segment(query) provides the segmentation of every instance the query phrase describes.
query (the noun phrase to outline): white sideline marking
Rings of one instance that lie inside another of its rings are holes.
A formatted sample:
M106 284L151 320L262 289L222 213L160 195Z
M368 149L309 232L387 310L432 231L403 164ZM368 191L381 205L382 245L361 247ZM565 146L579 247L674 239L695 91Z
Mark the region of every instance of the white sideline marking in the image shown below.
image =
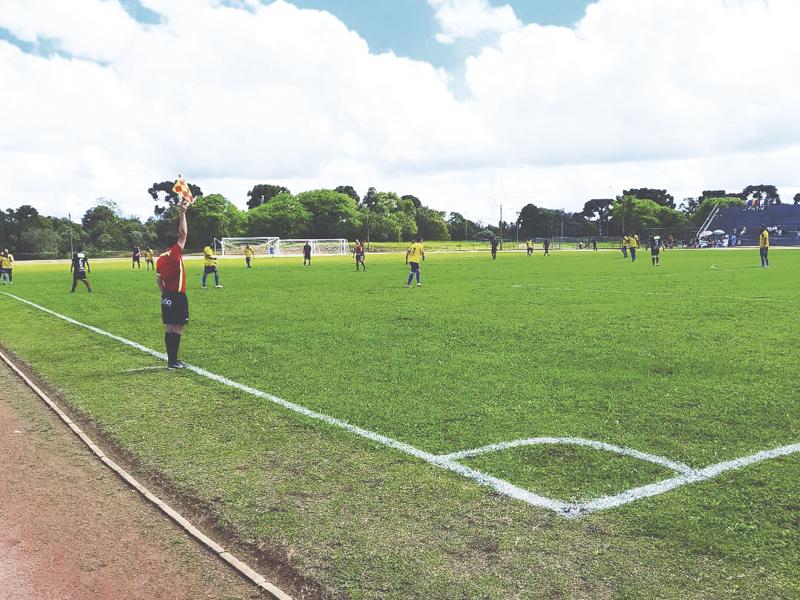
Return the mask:
M292 411L342 429L359 436L406 453L429 463L464 476L507 496L560 513L571 512L571 507L566 503L541 496L513 485L509 482L424 451L410 445L377 433L357 427L339 419L309 409L254 388L242 384L195 366L187 365L187 370L222 384L274 403ZM70 323L107 337L163 360L167 358L164 353L158 352L132 341L86 324L9 293L0 293Z
M677 472L686 475L694 474L695 470L687 465L659 456L646 453L633 449L582 438L568 437L559 438L549 437L540 437L538 438L529 438L494 444L471 450L466 450L441 456L451 460L458 460L488 453L497 452L518 447L536 445L569 445L589 447L594 449L607 451L621 455L628 456L660 465Z
M800 452L800 443L763 451L747 456L694 470L686 465L665 458L631 449L580 438L532 438L444 455L435 455L394 439L350 424L334 417L320 413L192 365L187 365L187 369L201 376L249 394L269 401L292 411L408 454L435 466L458 474L508 497L522 501L534 506L550 510L563 517L571 519L614 508L645 498L659 495L681 486L712 479L727 471L737 469L763 461ZM558 443L588 446L657 463L681 473L681 475L652 484L628 490L618 494L580 502L565 502L540 495L488 474L458 463L456 459L522 445L531 440L552 440L544 443ZM83 323L22 298L6 292L1 294L65 321L134 348L162 360L167 360L165 354L148 348L138 343Z

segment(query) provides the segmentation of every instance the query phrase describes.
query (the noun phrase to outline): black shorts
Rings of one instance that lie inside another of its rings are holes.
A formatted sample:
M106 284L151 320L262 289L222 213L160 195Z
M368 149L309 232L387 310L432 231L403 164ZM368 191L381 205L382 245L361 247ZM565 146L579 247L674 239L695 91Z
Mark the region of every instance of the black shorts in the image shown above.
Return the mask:
M204 274L210 274L215 272L217 268L216 266L204 266Z
M161 299L162 317L162 322L166 325L186 325L189 320L188 300L186 294L177 292L164 292Z
M304 254L304 260L311 260L311 255L309 254Z
M77 281L78 280L84 280L84 282L87 278L87 275L85 271L80 271L82 272L74 272L73 275L73 279Z
M364 254L362 253L357 253L355 256L357 261L363 261L364 259Z
M651 254L654 256L658 256L660 253L660 249L658 248L653 248L655 249L651 249Z

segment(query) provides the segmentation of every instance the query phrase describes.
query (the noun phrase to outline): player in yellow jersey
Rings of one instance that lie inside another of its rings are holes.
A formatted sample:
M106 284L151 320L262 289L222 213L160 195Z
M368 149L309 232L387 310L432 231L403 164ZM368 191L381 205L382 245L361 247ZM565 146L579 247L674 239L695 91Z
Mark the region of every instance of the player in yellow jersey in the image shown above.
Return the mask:
M244 254L246 262L246 268L252 268L251 266L251 262L254 255L254 253L249 244L246 244L244 251Z
M764 226L761 226L760 231L759 243L760 247L761 267L765 268L769 267L768 250L769 252L769 234L767 230Z
M2 273L2 284L4 285L8 284L13 286L13 277L14 255L9 253L8 249L4 249L0 257L0 273Z
M628 240L629 250L631 257L632 262L635 262L636 258L636 253L638 246L638 235L629 236Z
M422 286L420 279L420 262L425 260L425 256L422 241L422 237L417 237L414 243L411 244L406 254L406 264L410 266L410 271L405 288L410 288L415 275L416 275L417 286Z
M628 250L629 238L627 235L623 235L621 250L624 258L627 258L628 254Z
M207 290L206 283L206 279L209 274L214 274L215 288L220 288L224 287L219 282L219 277L216 264L217 258L212 248L208 245L203 249L204 257L204 271L202 279L202 288Z
M148 247L145 253L146 267L148 271L152 268L155 270L153 255L154 257L152 248Z
M533 244L532 240L528 239L526 243L527 252L527 256L531 256L533 252Z

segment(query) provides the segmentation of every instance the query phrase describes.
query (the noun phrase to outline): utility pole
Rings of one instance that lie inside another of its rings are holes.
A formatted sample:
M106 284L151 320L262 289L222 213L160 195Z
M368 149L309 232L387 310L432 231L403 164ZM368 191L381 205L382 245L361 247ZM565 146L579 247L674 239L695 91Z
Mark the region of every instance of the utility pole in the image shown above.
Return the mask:
M500 206L500 221L499 225L500 235L500 247L502 250L503 246L503 208L501 203Z
M71 217L71 213L68 213L69 228L70 244L70 255L74 254L73 242L72 225Z

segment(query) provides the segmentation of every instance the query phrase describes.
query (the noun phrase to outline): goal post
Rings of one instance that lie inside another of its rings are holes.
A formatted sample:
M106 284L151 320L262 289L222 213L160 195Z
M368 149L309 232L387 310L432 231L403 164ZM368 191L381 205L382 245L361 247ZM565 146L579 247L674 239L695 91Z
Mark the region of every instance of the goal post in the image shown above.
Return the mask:
M246 246L249 245L255 256L266 256L275 254L277 251L276 246L280 238L276 237L242 237L240 238L223 238L220 240L222 256L240 256L244 255Z
M311 246L313 255L346 255L350 253L349 242L345 239L315 239L311 238L297 239L282 239L278 237L251 237L221 238L220 243L222 256L242 256L248 244L255 256L285 256L302 255L304 245L308 242Z
M285 256L302 255L304 245L308 242L311 247L312 255L345 255L350 253L349 244L346 239L341 238L337 239L279 239L276 255Z

